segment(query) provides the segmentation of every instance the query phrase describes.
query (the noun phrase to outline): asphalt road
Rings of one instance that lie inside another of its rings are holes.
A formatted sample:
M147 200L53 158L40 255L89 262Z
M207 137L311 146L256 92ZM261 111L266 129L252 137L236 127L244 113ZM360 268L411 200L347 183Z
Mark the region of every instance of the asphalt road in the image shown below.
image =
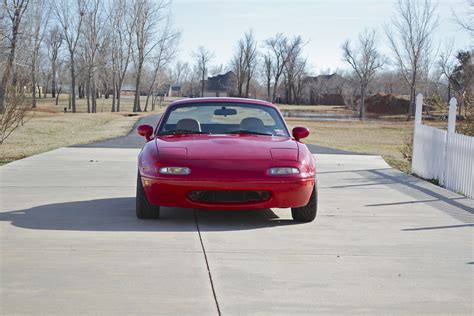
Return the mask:
M0 166L0 314L62 315L81 314L267 315L322 314L448 314L471 315L473 310L473 251L474 201L392 169L378 156L339 154L316 154L319 173L319 209L316 221L305 224L293 223L289 209L230 212L164 208L162 219L146 221L135 218L134 204L137 148L114 145L63 148Z

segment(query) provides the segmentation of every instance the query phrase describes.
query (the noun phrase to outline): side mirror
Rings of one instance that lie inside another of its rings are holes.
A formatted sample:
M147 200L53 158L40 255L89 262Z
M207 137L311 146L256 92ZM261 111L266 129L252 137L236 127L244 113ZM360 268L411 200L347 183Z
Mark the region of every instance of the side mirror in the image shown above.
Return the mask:
M153 127L149 125L139 125L137 129L138 134L146 138L147 141L150 141L153 133Z
M308 128L299 126L300 127L297 127L293 128L292 133L293 137L298 141L301 139L308 137L310 132Z

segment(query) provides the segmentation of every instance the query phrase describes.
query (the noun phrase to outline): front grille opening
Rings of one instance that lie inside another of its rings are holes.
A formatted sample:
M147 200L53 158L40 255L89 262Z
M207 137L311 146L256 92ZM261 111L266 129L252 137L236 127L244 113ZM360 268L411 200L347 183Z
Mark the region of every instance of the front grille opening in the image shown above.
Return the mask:
M264 201L270 198L270 191L193 191L188 194L189 198L193 201L199 202L216 203L247 203Z

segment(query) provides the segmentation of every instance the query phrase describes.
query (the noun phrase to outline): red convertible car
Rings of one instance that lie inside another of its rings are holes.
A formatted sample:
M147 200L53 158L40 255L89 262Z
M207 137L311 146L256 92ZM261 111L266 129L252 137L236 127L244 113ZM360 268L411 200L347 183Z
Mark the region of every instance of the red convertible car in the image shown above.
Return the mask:
M154 130L150 125L140 125L137 132L148 140L139 155L136 203L136 213L138 218L145 219L159 218L160 206L228 210L239 210L277 208L291 208L293 220L309 222L314 220L317 212L317 193L315 161L309 150L300 140L310 135L306 127L294 127L291 135L277 107L270 103L258 100L233 98L196 98L177 101L169 105Z

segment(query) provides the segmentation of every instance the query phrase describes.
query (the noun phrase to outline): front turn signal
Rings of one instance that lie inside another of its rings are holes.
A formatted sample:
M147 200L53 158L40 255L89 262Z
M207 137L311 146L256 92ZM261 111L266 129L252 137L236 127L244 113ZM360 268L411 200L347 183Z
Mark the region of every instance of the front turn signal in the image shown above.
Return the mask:
M191 173L191 169L186 167L163 167L159 169L159 171L161 174L178 175L188 175Z

